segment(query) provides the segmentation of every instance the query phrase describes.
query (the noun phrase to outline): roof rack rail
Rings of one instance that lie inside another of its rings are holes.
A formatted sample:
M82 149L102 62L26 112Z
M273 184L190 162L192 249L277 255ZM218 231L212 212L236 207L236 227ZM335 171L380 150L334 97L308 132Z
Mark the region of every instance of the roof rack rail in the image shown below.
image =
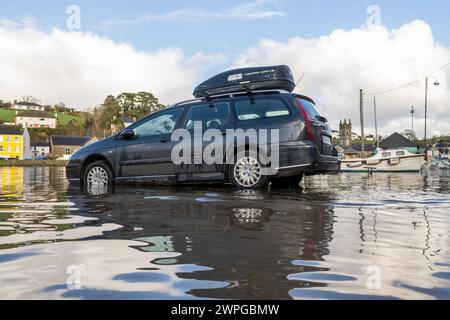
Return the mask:
M214 95L209 96L200 98L186 100L173 104L168 105L167 108L172 108L196 102L201 102L210 99L224 98L229 97L231 98L236 96L249 94L268 93L290 93L289 91L280 89L263 89L259 90L243 91L240 92L226 93Z
M220 94L208 96L208 98L215 98L228 97L232 97L240 95L250 94L259 93L289 93L289 91L280 89L262 89L258 90L252 90L244 91L229 93Z
M180 106L186 104L197 102L203 101L205 99L189 99L187 100L186 100L173 104L168 105L167 108L171 108Z

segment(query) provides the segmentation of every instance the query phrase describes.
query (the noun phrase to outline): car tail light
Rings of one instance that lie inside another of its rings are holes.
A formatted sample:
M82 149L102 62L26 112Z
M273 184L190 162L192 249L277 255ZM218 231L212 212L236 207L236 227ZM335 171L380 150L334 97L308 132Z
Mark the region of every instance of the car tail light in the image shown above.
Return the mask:
M307 131L307 136L309 141L312 141L313 139L313 133L311 120L310 120L306 111L300 99L298 98L296 98L297 103L302 113L305 120L305 123Z

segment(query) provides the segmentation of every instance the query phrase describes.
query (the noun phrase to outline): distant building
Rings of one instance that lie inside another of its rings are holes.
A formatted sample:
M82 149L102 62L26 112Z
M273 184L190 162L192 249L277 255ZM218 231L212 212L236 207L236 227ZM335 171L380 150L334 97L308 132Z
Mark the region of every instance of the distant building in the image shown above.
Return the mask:
M32 141L31 144L31 155L33 159L35 159L39 157L45 157L49 155L50 153L50 143L46 141Z
M52 156L61 157L67 157L71 155L78 150L88 144L95 142L98 139L91 137L86 137L64 136L50 136L50 148Z
M370 134L370 135L365 136L365 141L370 142L375 142L375 140L376 140L374 135Z
M30 137L27 128L23 128L22 126L0 125L0 158L5 159L9 159L26 160L31 158L30 145Z
M332 133L333 141L338 144L346 148L350 148L353 142L361 140L361 135L358 134L352 131L352 122L350 118L348 121L348 123L346 118L343 122L341 119L339 126L339 131L334 130ZM370 142L376 142L376 139L374 135L370 134L365 137L365 141Z
M350 118L348 123L347 124L347 119L344 119L344 122L340 121L339 128L339 144L345 148L349 148L351 146L352 140L352 123Z
M45 111L45 107L39 104L30 102L17 102L19 103L15 103L12 107L12 109L16 110L31 111Z
M111 130L112 134L114 134L118 132L124 128L126 128L128 127L136 121L133 121L133 120L126 117L120 117L115 119L114 123L111 124Z
M15 125L21 125L28 128L50 128L55 129L57 126L57 114L53 114L40 111L26 111L20 113L16 115L15 120Z
M120 117L119 119L123 124L125 128L126 128L133 124L135 121L129 118L125 117Z
M368 144L364 145L364 153L362 150L362 146L360 145L353 145L344 151L344 155L345 159L354 159L358 158L367 157L366 158L371 156L375 153L376 149L377 148L373 145Z
M379 142L379 147L383 149L406 149L411 152L414 153L418 152L418 145L404 136L396 132L395 133Z

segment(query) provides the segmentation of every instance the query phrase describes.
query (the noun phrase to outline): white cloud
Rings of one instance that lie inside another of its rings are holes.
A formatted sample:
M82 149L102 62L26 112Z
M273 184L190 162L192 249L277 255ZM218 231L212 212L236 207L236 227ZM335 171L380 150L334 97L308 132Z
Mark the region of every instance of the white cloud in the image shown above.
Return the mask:
M103 21L100 26L103 28L108 28L120 26L141 24L155 22L195 22L216 19L227 19L248 20L267 19L285 16L285 13L274 9L272 4L273 0L254 0L256 1L243 3L234 7L218 10L211 10L200 8L193 8L177 10L160 14L146 14L130 19L111 19Z
M166 103L191 96L193 84L201 80L201 70L217 63L223 63L223 55L207 55L200 52L187 58L179 48L162 49L152 52L138 51L129 44L116 42L88 33L62 31L56 28L49 32L44 32L28 24L15 23L3 20L0 24L0 98L6 100L17 99L25 95L32 95L49 104L62 101L71 106L86 108L100 104L108 94L117 94L127 91L151 91Z
M211 66L216 67L226 62L226 57L199 52L191 56L185 56L182 50L177 48L167 48L150 52L137 50L129 44L115 42L91 33L68 32L57 29L46 32L37 28L34 23L19 23L2 20L0 24L0 99L13 100L25 95L32 95L49 104L62 101L71 106L85 108L100 104L107 94L118 94L125 91L150 91L159 96L162 102L167 103L190 97L194 86L202 81ZM435 42L430 28L425 22L413 21L396 30L389 30L384 27L363 28L351 30L336 30L329 35L317 38L296 37L284 42L263 39L257 46L245 50L235 61L235 66L289 64L296 75L307 74L297 90L313 97L336 129L340 119L352 117L355 132L359 130L359 89L364 88L368 92L382 91L420 78L450 61L450 50ZM380 132L385 134L410 128L409 106L414 105L416 109L416 126L419 136L423 135L424 82L420 81L412 86L377 97ZM431 86L429 94L429 135L436 133L450 134L450 91L449 87L450 67L435 73L442 84L438 87ZM372 97L366 97L366 123L368 132L373 132Z
M296 75L307 74L297 91L305 93L316 99L320 107L336 129L340 119L351 117L354 124L354 131L359 130L359 91L361 87L368 92L376 92L395 87L423 77L450 61L450 50L442 46L434 40L430 27L423 21L413 21L396 30L389 30L382 26L349 30L337 30L326 36L311 39L296 37L284 42L277 42L270 40L263 40L256 46L245 51L235 62L235 66L282 64L289 64ZM424 99L424 80L409 87L383 95L378 97L378 117L381 133L388 134L395 130L401 131L412 126L409 112L411 104L416 107L416 126L419 136L423 135ZM431 87L429 94L429 135L439 133L446 134L450 133L450 91L449 87L450 67L433 74L440 79L440 87ZM373 116L372 97L367 96L365 107L367 131L373 132L374 123Z

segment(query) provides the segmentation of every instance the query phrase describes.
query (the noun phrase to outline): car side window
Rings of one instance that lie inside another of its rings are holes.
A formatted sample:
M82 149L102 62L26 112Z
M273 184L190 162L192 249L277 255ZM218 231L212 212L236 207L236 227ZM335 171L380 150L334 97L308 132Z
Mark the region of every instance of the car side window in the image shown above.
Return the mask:
M206 104L192 107L186 122L186 130L194 130L194 122L201 122L203 130L214 129L219 129L225 127L229 120L230 114L230 108L229 103L224 102L222 103L218 103L211 105Z
M289 116L290 112L287 106L281 100L272 98L256 98L253 102L251 99L236 102L235 106L237 117L241 121L270 118L276 117Z
M182 109L174 109L150 118L142 123L139 124L135 127L133 129L136 135L140 137L153 136L159 135L168 134L172 133L179 118L182 112Z

